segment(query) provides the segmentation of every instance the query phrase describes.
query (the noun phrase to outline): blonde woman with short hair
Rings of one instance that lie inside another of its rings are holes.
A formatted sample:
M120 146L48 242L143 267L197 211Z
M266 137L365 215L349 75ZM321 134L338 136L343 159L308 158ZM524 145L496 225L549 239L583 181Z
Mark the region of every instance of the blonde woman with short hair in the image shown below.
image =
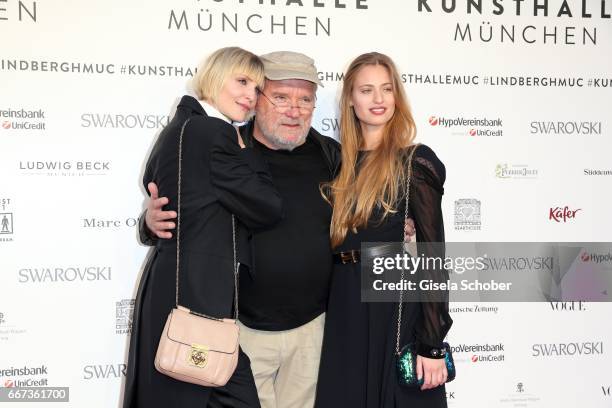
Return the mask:
M234 283L232 213L237 219L238 260L242 263L250 264L246 230L271 226L281 218L281 199L273 184L265 163L254 149L245 148L233 123L246 121L253 111L257 97L257 90L264 82L263 64L254 54L236 47L218 49L203 63L193 81L196 98L184 96L179 103L174 117L161 133L148 159L143 180L146 189L149 182L155 182L162 196L170 200L165 209L176 211L179 152L179 135L184 127L182 146L180 265L180 304L194 311L217 318L233 318ZM260 407L248 357L240 350L236 371L224 387L209 388L176 380L155 370L154 361L161 334L169 312L175 305L177 241L172 237L157 243L141 277L135 305L123 408ZM158 199L158 190L151 187L152 199Z

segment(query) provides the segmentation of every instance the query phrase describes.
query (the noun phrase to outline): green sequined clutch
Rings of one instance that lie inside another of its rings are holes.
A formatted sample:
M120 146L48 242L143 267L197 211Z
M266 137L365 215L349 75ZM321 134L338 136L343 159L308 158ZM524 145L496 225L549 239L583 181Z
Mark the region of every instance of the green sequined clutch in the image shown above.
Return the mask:
M404 386L417 388L423 384L423 379L418 379L417 374L416 363L417 359L416 346L414 343L409 343L402 348L397 358L396 363L399 383ZM455 377L456 373L454 361L448 343L443 343L443 347L446 351L444 359L448 374L446 383L452 381Z

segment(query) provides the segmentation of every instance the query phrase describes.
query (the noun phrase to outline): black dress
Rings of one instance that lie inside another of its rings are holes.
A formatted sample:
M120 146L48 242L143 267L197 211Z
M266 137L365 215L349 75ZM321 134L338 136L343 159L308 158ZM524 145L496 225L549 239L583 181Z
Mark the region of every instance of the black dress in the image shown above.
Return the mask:
M332 276L326 320L315 408L359 407L376 408L438 408L447 406L444 385L425 391L402 388L397 381L394 356L396 340L398 303L361 303L361 264L344 264L336 264ZM444 166L429 147L422 145L417 149L413 162L413 174L411 184L409 213L416 225L417 242L444 242L444 234L441 205L445 175ZM452 323L448 311L448 303L404 303L402 318L402 334L400 345L416 340L423 345L439 347ZM368 226L354 233L350 232L337 251L347 251L360 248L362 242L399 242L403 235L405 202L403 196L401 202L396 205L397 212L389 216L379 225L380 212L374 211ZM360 152L361 159L366 152Z
M237 225L239 261L248 263L247 228L261 228L272 225L281 218L281 199L273 184L266 164L254 149L239 149L236 128L220 119L208 116L198 101L186 95L178 105L176 115L160 135L148 160L143 180L145 187L151 180L158 185L160 196L168 197L170 202L164 210L177 210L178 145L181 128L188 118L183 137L181 208L180 304L197 312L220 318L232 318L234 291L232 230L231 214L235 214L238 220ZM154 361L160 337L168 314L175 303L176 233L172 239L158 241L142 274L136 298L123 404L123 408L260 407L248 357L240 351L237 369L225 387L208 388L175 380L156 371Z

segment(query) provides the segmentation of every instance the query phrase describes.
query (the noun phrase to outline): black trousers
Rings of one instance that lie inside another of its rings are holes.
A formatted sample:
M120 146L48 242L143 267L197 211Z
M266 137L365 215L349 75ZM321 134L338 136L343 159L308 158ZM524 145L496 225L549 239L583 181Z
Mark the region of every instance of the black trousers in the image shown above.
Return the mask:
M153 368L149 373L139 372L134 407L143 408L259 408L260 406L256 388L250 366L250 360L240 349L238 364L235 372L226 385L222 387L204 387L179 381L171 378L160 373Z
M129 358L126 376L123 408L219 408L223 407L242 408L259 408L260 404L248 356L240 350L237 367L233 375L224 387L205 387L176 380L158 372L154 366L155 355L168 313L175 304L175 275L173 271L176 262L172 255L162 256L158 250L150 260L142 276L134 310L133 331L130 339Z

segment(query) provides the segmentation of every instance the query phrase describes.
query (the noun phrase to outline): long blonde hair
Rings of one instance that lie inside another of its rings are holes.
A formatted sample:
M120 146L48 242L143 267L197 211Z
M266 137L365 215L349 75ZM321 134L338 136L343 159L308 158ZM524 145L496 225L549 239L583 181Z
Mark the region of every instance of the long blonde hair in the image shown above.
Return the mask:
M330 233L332 247L336 247L343 242L349 230L355 231L360 227L366 226L375 206L381 206L384 212L380 221L396 210L395 206L399 196L405 172L405 148L411 144L416 134L416 127L396 66L388 56L380 53L373 52L360 55L351 63L344 77L343 87L340 102L340 136L342 148L342 167L335 180L323 187L324 194L333 206L333 212ZM395 111L390 120L386 123L380 144L363 159L358 174L356 174L356 165L358 153L365 145L359 121L350 102L356 76L365 65L380 65L387 69L391 78L395 100Z

